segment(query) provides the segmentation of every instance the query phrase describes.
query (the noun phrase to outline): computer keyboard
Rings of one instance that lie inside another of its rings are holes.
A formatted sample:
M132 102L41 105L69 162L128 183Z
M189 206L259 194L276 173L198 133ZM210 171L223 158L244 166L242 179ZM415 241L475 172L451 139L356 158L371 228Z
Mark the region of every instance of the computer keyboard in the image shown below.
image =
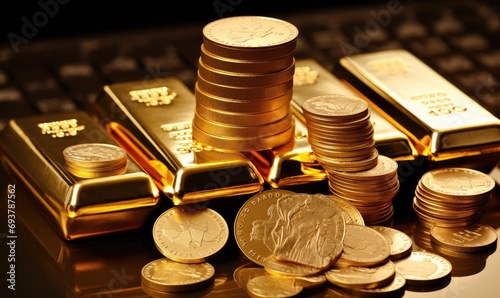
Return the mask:
M496 116L500 118L500 13L498 1L390 1L382 5L324 9L314 12L276 14L272 16L289 21L298 27L300 33L295 58L312 58L331 71L339 58L346 55L398 48L407 49L477 101ZM0 130L4 127L9 119L28 115L83 110L92 112L91 104L104 85L119 82L146 80L171 76L179 77L192 91L196 80L197 62L199 58L203 23L187 26L98 35L70 39L45 41L36 39L21 47L17 54L9 44L0 47Z

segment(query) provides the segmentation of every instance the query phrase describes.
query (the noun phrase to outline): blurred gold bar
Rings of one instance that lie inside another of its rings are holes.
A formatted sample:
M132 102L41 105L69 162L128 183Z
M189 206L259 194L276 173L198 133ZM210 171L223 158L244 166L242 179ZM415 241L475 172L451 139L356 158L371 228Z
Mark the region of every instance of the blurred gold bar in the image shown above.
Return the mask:
M154 180L157 187L171 199L174 205L186 204L239 195L256 193L263 189L264 180L252 163L240 151L220 150L192 142L192 124L195 108L195 96L179 79L170 77L159 79L119 83L105 86L95 103L96 116L106 128L108 132Z
M326 176L323 169L315 159L307 139L307 130L301 106L304 101L311 97L324 94L342 94L352 96L357 96L338 79L316 61L312 59L302 59L296 61L296 69L294 79L293 95L291 104L294 115L296 128L295 139L288 144L268 151L252 152L250 157L258 167L271 186L276 188L304 184L326 180ZM417 155L417 151L407 136L382 117L377 110L370 106L371 118L375 131L374 138L376 143L376 147L380 154L385 155L399 161L414 160Z
M72 240L112 233L139 229L159 201L159 192L151 179L134 161L128 157L125 173L94 178L82 178L72 174L66 165L62 150L70 146L88 143L102 143L118 146L85 112L75 112L27 117L11 120L0 135L1 158L5 167L13 176L21 179L33 193L38 206L44 215L65 239Z
M487 153L491 160L491 154L496 156L500 150L500 120L409 52L402 50L385 51L349 56L342 58L335 73L354 89L363 94L377 105L383 109L388 119L393 124L403 126L410 138L418 139L420 143L420 154L428 157L431 162L450 161L475 156L484 159Z

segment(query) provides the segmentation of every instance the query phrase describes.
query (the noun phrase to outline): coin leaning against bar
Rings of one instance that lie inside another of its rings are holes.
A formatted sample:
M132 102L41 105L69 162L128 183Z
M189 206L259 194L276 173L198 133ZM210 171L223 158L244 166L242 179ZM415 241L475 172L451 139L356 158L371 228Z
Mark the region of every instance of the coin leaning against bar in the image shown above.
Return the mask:
M250 260L257 264L264 266L264 262L265 258L273 254L274 246L265 231L271 229L275 224L275 220L270 220L270 216L268 215L269 209L274 207L278 200L280 198L295 194L294 192L280 189L263 191L253 196L242 205L236 216L234 224L234 234L237 244L244 255Z
M197 209L193 207L185 206L177 206L169 209L160 215L155 222L153 226L153 238L156 246L163 255L172 260L183 263L201 263L221 250L225 245L229 237L229 230L226 222L220 214L209 208Z

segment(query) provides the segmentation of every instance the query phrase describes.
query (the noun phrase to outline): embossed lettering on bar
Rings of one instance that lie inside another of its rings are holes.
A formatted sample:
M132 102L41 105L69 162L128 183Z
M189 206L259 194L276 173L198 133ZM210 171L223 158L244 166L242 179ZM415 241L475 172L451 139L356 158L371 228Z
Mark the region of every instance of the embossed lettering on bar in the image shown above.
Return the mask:
M465 156L470 156L488 153L500 152L500 120L493 115L424 63L407 51L401 50L384 51L343 57L335 71L335 73L384 110L389 117L391 122L404 126L410 136L419 139L422 147L420 154L427 156L434 161L448 160Z
M97 116L110 134L145 170L152 177L159 189L169 197L175 205L179 205L238 195L256 193L262 189L264 180L255 167L244 155L236 151L216 151L193 142L191 126L195 108L195 99L193 94L179 79L170 78L120 83L105 86L95 103ZM151 101L150 97L158 96L158 89L169 99ZM146 104L151 102L160 104Z
M294 78L293 98L291 102L292 110L294 114L296 131L295 140L279 148L262 152L253 152L252 159L271 186L276 187L305 184L320 181L326 179L324 171L314 158L307 137L307 130L301 106L304 101L311 97L324 94L342 94L352 96L357 96L338 79L316 61L312 59L302 59L296 61L296 68ZM417 151L407 136L384 118L374 108L370 106L371 119L374 124L376 146L378 151L382 154L390 157L397 161L412 160L417 156Z
M93 177L83 177L73 174L63 154L64 149L77 145L94 144L119 148L112 138L84 112L50 115L33 116L11 120L0 136L1 159L6 169L24 182L33 193L37 206L48 220L65 239L72 240L118 232L139 229L159 201L159 192L150 178L128 155L117 171L94 164L88 170L94 174L98 171L100 175L89 175ZM99 152L88 152L100 159Z

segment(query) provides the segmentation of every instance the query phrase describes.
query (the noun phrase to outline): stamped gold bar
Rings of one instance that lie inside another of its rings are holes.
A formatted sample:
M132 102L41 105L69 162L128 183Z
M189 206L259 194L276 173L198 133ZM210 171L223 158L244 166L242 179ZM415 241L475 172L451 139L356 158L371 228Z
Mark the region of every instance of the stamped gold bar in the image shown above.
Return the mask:
M307 129L305 125L305 118L302 112L301 104L308 98L324 94L340 94L355 96L353 92L346 87L333 75L313 59L302 59L296 61L296 68L294 78L294 86L291 104L295 120L295 140L285 145L271 150L259 152L252 152L252 159L272 187L283 187L311 183L327 179L323 169L315 159L307 138ZM417 151L407 136L387 121L375 110L370 107L371 119L374 125L374 138L376 142L376 147L380 154L390 157L397 161L414 160L417 155Z
M120 83L105 86L102 93L95 102L96 115L111 135L153 179L158 188L170 198L175 205L194 203L219 198L255 193L263 188L264 180L255 167L240 151L219 150L193 142L192 137L192 122L195 111L195 96L179 79L170 78Z
M349 56L342 58L335 73L349 85L364 95L385 111L386 115L390 121L396 125L403 126L410 137L418 139L423 149L419 153L428 157L432 161L440 161L453 160L467 156L476 156L500 152L500 120L412 54L404 50L389 50L385 51Z
M24 182L33 193L37 205L45 216L65 239L72 240L118 232L139 229L159 201L159 192L152 180L109 136L103 129L94 122L90 116L82 112L27 117L11 120L0 135L1 159L7 170ZM69 163L63 152L74 146L85 146L86 150L71 153L71 157L77 162L78 171L73 171L74 165ZM111 168L107 167L107 162L111 162ZM115 157L119 159L118 168Z

